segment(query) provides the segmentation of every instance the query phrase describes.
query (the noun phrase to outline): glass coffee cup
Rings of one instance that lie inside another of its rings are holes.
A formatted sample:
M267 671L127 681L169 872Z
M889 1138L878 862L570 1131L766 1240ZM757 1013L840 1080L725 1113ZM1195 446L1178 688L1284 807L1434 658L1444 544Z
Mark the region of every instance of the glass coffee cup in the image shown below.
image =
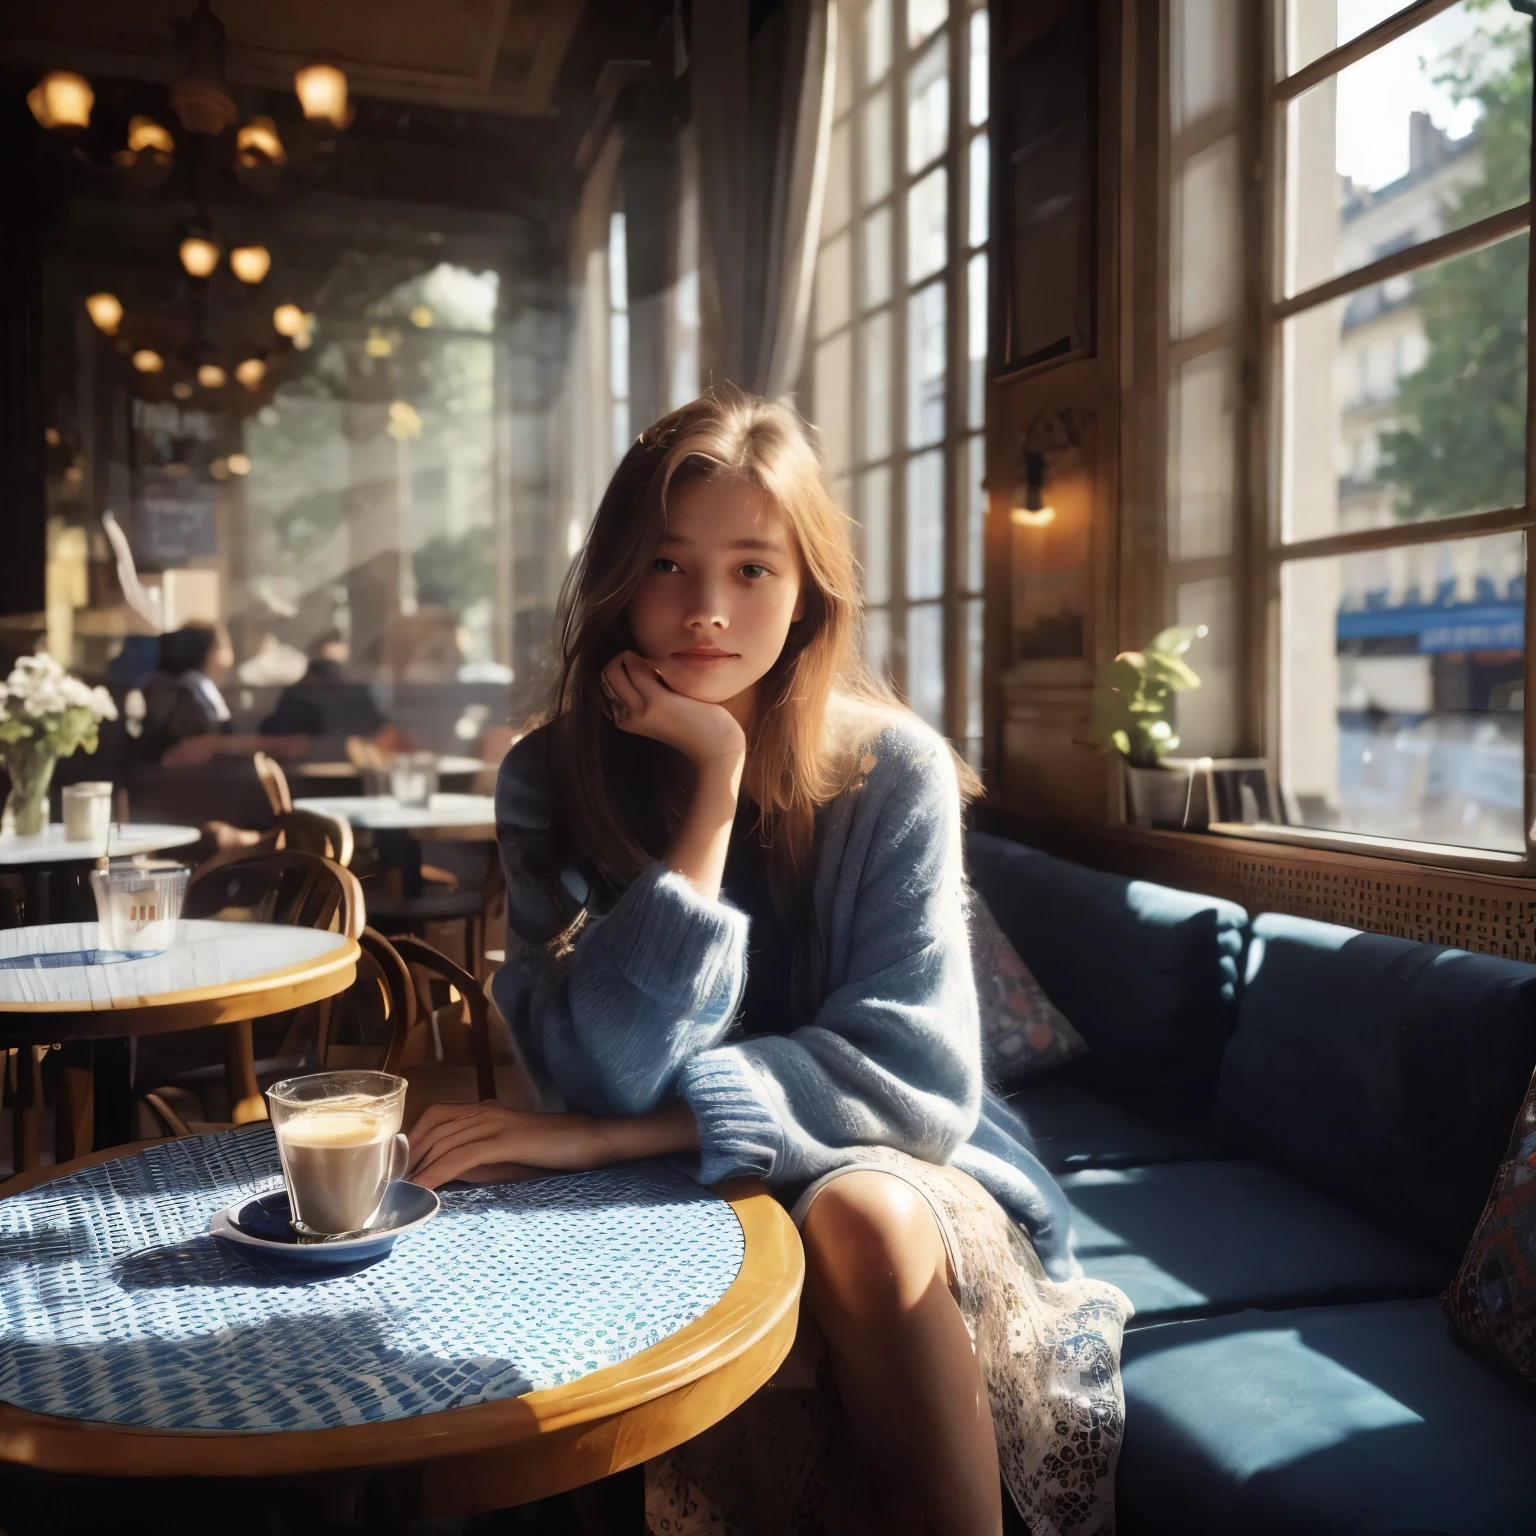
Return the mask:
M404 1175L409 1159L408 1139L400 1133L407 1081L390 1074L373 1071L334 1071L283 1080L266 1091L290 1200L294 1230L302 1239L321 1240L365 1231L377 1213L390 1183Z

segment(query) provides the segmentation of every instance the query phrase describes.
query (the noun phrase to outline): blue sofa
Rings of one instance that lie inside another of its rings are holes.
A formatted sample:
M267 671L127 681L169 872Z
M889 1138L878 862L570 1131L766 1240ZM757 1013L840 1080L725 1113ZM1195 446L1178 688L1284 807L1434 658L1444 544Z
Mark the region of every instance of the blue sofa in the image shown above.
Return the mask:
M1128 1426L1116 1484L1120 1534L1447 1533L1487 1536L1536 1531L1536 1393L1470 1354L1451 1334L1438 1304L1475 1227L1536 1061L1536 967L1273 914L1254 918L1232 903L1089 870L981 832L968 835L970 878L1043 988L1093 1047L1090 1055L1025 1087L1012 1098L1074 1206L1079 1256L1087 1272L1120 1286L1137 1308L1122 1354Z

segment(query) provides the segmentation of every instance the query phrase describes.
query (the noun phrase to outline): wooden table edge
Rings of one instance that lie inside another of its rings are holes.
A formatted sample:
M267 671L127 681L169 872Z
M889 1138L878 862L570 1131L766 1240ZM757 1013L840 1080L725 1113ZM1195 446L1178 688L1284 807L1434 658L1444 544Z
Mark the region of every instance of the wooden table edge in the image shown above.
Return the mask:
M0 1006L0 1047L51 1042L65 1032L73 1038L162 1033L258 1018L337 995L353 983L361 951L357 940L344 937L342 943L313 957L258 976L155 995L149 1001L86 1009L70 1002L42 1001Z
M525 1487L571 1487L659 1451L655 1420L671 1407L681 1418L665 1427L665 1445L676 1445L715 1423L767 1381L794 1343L804 1264L798 1233L783 1206L756 1181L734 1180L717 1187L742 1225L743 1266L716 1304L693 1322L639 1354L560 1386L499 1401L382 1423L317 1430L252 1433L155 1430L40 1414L0 1402L0 1461L50 1472L115 1476L252 1476L407 1466L452 1459L453 1483L490 1484L506 1504L541 1495ZM448 1499L457 1507L489 1507L466 1486ZM95 1154L44 1172L56 1176L111 1158ZM649 1419L651 1431L625 1436L626 1423L635 1416ZM574 1459L584 1474L560 1481ZM476 1479L476 1462L492 1452ZM699 1392L715 1377L716 1392ZM441 1478L433 1503L443 1503Z

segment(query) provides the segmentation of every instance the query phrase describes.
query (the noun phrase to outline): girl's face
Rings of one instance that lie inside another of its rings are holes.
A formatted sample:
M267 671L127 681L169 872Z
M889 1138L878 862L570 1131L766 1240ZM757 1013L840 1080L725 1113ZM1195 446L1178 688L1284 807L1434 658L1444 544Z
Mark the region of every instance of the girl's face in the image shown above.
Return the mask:
M638 653L652 661L667 684L677 692L704 702L750 704L753 688L781 656L791 623L804 615L801 562L793 536L781 513L759 489L740 483L694 479L686 482L670 494L666 527L626 614Z

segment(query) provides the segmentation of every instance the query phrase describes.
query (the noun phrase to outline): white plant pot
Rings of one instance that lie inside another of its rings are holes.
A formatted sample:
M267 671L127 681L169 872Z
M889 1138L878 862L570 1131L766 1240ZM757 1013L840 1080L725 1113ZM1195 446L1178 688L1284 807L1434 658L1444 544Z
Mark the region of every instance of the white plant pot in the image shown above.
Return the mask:
M1125 763L1128 816L1132 825L1151 828L1182 830L1203 830L1209 823L1208 797L1203 782L1198 781L1194 762L1169 762L1157 768L1144 768Z

